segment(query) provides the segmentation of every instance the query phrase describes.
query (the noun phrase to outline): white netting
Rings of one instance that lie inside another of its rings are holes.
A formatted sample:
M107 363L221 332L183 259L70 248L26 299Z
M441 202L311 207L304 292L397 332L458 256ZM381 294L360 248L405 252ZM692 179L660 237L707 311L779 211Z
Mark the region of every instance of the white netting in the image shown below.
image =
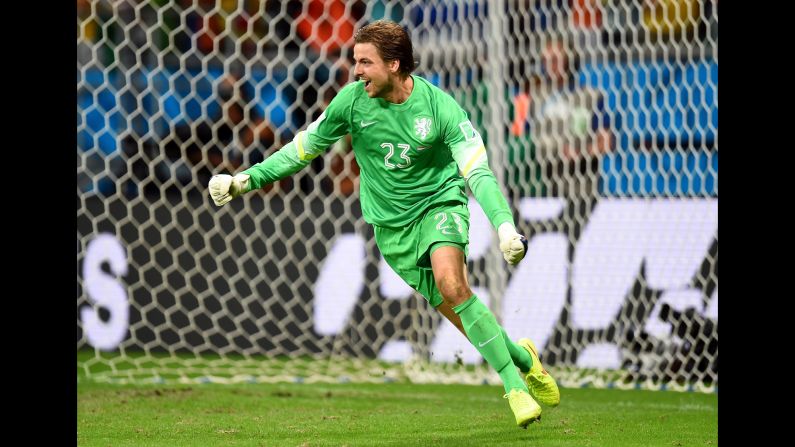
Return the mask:
M358 170L346 137L301 173L217 209L206 196L210 174L236 172L269 156L321 113L338 89L351 79L352 33L378 17L398 21L410 31L419 63L416 72L452 94L462 104L487 143L491 165L515 212L518 230L531 238L527 257L516 269L508 269L496 249L493 230L473 200L469 268L473 289L492 308L511 337L530 336L542 351L542 358L563 385L634 386L713 390L717 381L717 0L370 1L80 1L77 20L78 369L94 379L143 381L168 379L229 381L322 380L498 381L463 337L394 274L381 259L370 228L362 221L358 198Z

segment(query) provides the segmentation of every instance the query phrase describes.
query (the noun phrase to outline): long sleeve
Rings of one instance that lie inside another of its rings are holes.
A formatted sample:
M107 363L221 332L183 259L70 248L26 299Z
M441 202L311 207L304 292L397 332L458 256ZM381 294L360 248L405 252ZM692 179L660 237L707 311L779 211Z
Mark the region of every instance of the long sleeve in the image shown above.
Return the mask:
M481 206L492 225L496 230L502 223L509 222L513 223L513 216L507 201L501 191L494 175L488 165L488 160L485 146L480 135L474 128L463 109L455 103L450 97L440 109L440 114L445 142L449 148L461 174L465 179L475 198Z
M257 189L293 174L310 164L311 160L318 156L350 131L350 111L354 82L342 89L321 115L304 130L299 132L293 140L267 159L247 169L242 172L249 175L252 189Z
M279 180L295 173L307 166L311 161L311 159L301 159L297 150L295 140L293 140L278 151L263 161L243 171L243 173L250 175L251 189L258 189L268 184ZM300 134L296 138L300 138Z
M466 180L475 198L481 206L484 212L496 230L502 223L509 222L513 223L513 216L507 201L501 191L493 173L487 166L481 167L473 171Z

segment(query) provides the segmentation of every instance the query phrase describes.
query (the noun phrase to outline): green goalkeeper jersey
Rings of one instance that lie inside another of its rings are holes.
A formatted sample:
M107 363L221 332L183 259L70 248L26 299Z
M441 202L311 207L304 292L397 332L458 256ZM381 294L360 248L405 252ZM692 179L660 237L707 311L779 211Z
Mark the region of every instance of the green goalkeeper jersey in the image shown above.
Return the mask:
M270 157L246 170L254 189L295 173L345 135L350 133L355 157L360 168L360 195L363 217L368 223L389 228L400 228L421 217L428 207L443 202L467 203L465 181L495 228L504 222L512 221L512 214L488 165L485 146L478 132L474 129L465 112L452 97L419 76L413 75L414 87L406 101L397 105L380 98L369 98L361 81L349 83L335 97L323 113L291 142Z

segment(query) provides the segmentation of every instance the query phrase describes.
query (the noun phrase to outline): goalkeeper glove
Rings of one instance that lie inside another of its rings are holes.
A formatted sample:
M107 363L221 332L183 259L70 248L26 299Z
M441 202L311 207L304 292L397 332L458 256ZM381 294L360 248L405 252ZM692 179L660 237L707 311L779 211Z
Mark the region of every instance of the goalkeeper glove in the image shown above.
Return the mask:
M505 222L499 226L498 231L500 249L503 253L504 259L511 265L515 265L524 258L528 245L527 239L523 236L517 233L513 224L509 222Z
M212 176L209 182L208 187L210 196L216 205L220 206L224 205L236 197L251 190L250 177L248 174L238 174L234 176L222 174Z

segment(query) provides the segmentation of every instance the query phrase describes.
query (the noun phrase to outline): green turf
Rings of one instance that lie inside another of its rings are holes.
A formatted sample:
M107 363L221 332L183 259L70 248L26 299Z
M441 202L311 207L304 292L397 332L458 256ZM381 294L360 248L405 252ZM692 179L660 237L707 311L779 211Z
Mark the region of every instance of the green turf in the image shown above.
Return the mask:
M502 388L493 386L386 384L283 384L117 385L81 381L78 385L78 446L295 446L445 445L632 446L694 446L717 445L717 394L607 389L562 389L562 404L556 408L544 408L541 423L532 423L526 431L516 427L506 400L502 399Z

